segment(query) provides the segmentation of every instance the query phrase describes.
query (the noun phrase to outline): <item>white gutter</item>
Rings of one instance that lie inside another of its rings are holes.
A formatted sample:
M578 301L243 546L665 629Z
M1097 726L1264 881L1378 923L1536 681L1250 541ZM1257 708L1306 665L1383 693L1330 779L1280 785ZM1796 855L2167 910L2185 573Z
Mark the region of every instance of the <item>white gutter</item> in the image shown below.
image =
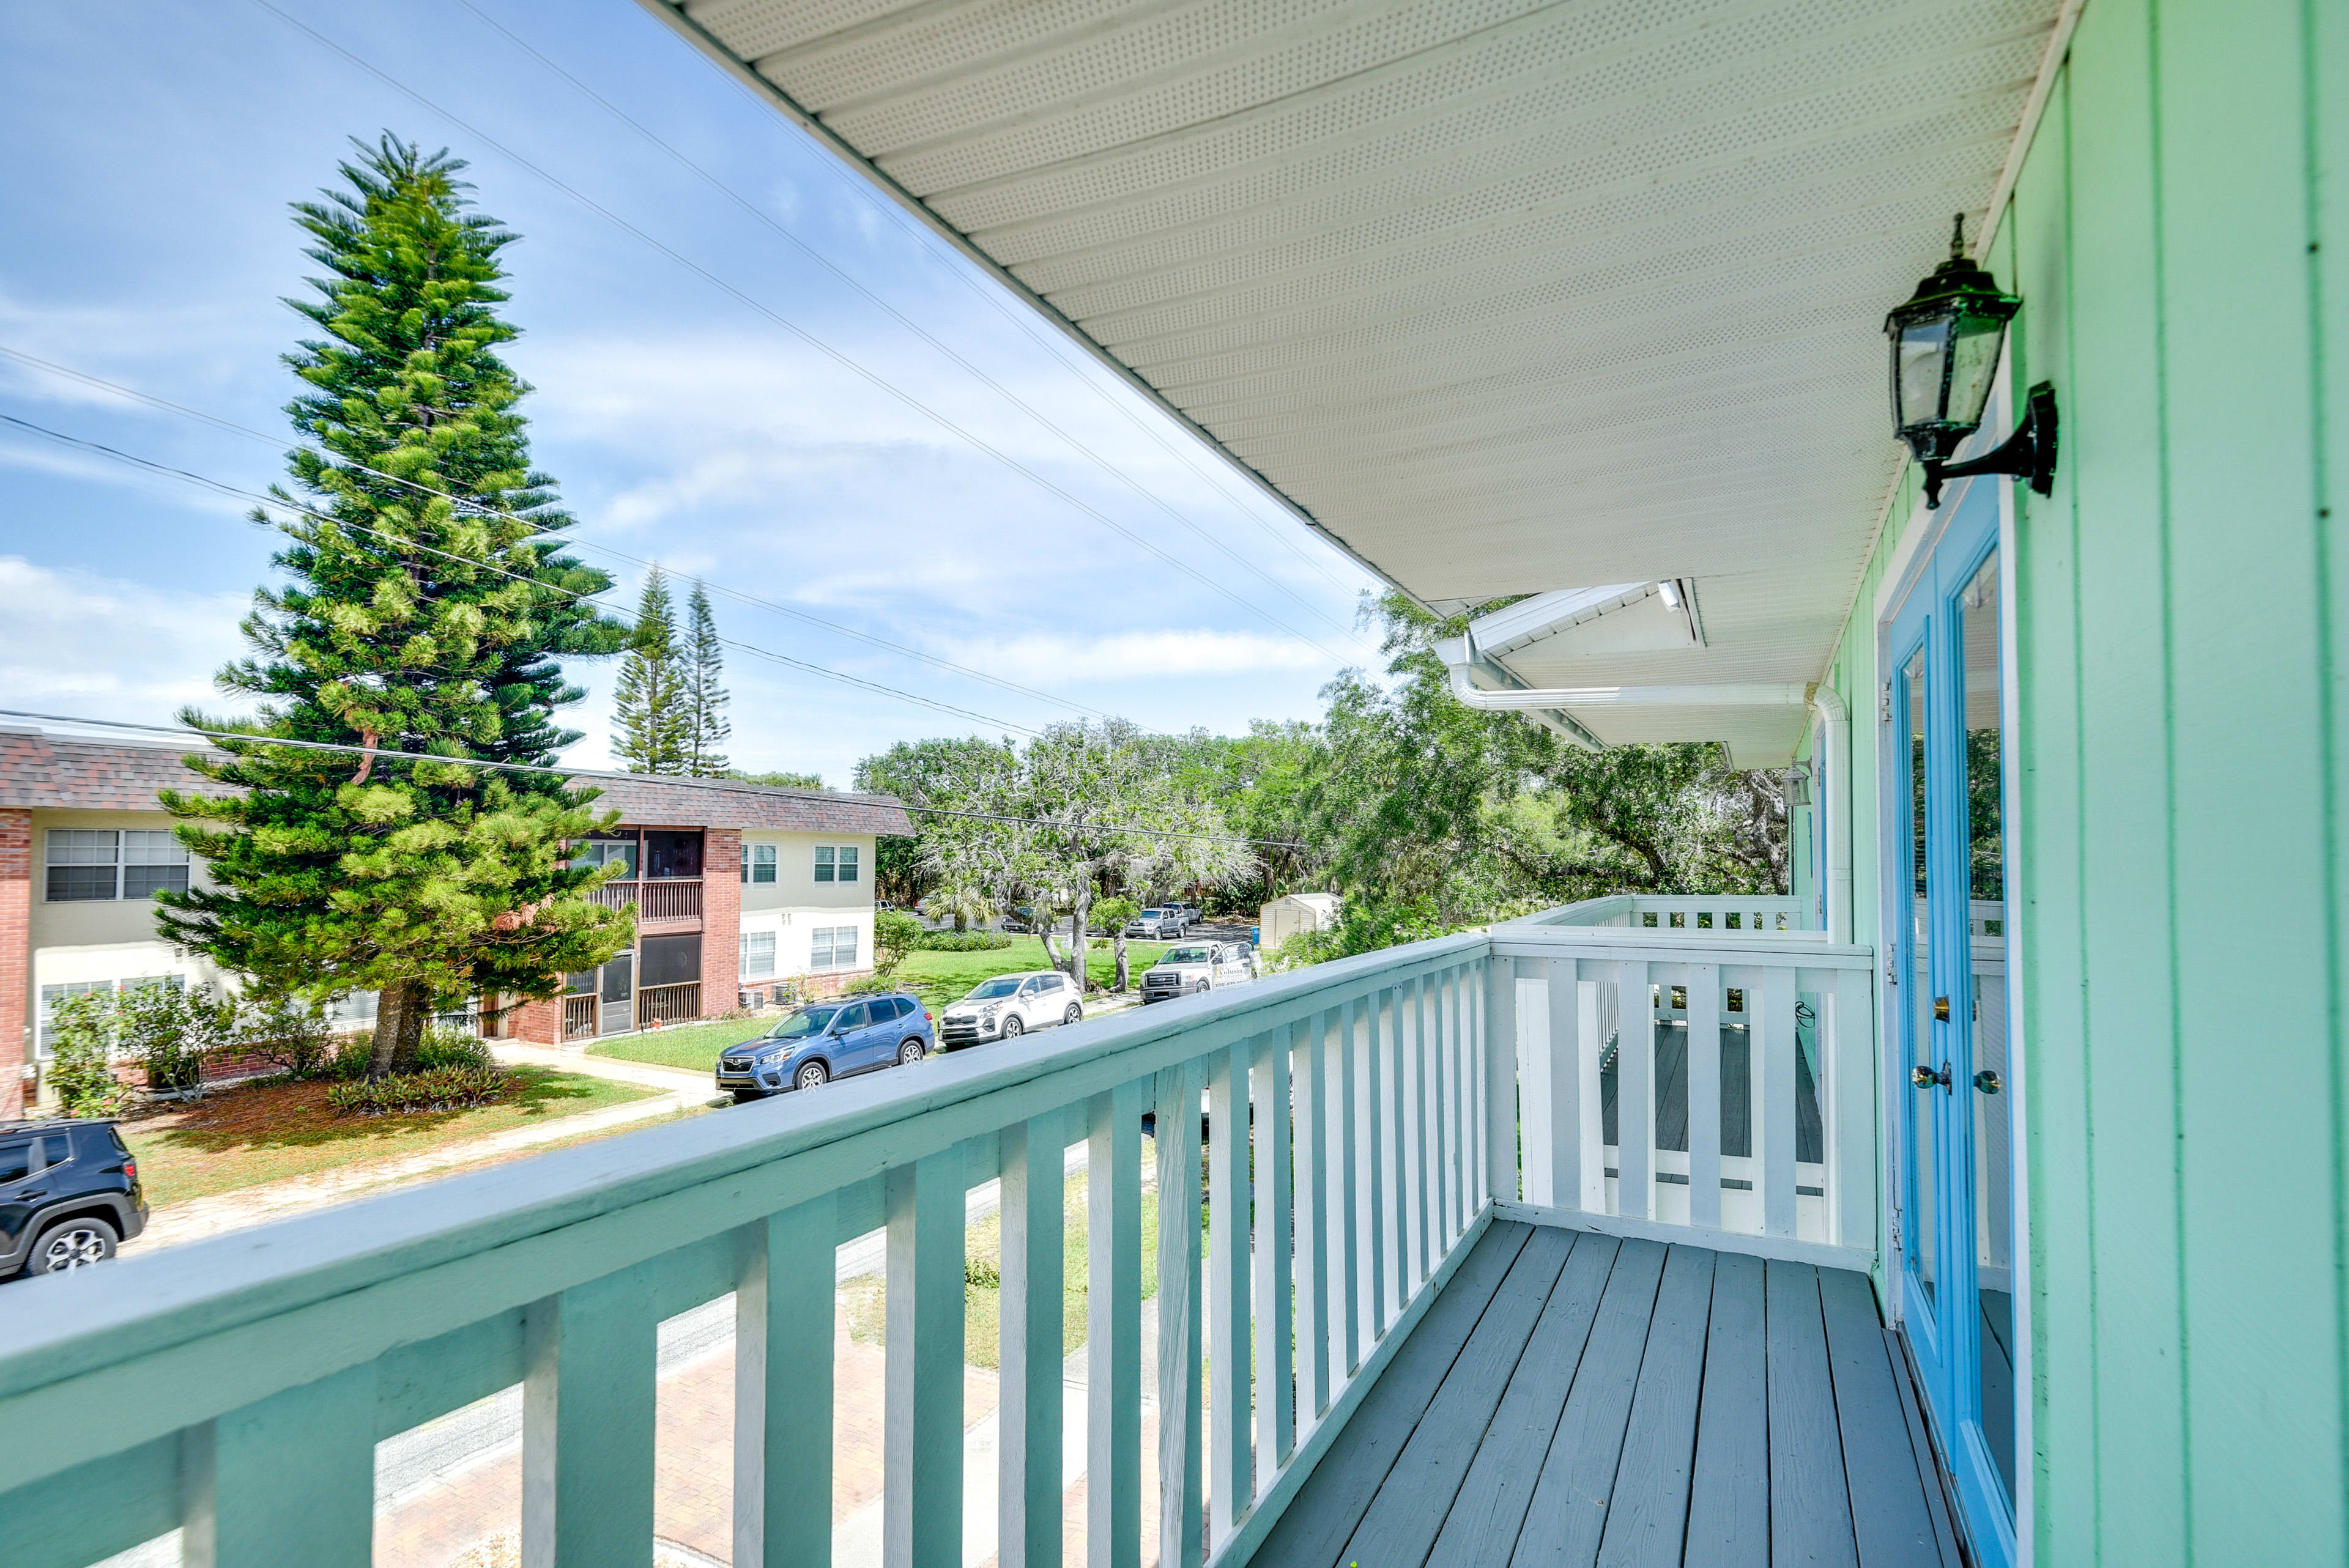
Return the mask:
M1818 772L1823 800L1827 854L1825 922L1829 942L1847 945L1852 942L1852 816L1849 784L1850 771L1849 708L1839 692L1824 683L1812 690L1808 702L1820 717L1822 737Z

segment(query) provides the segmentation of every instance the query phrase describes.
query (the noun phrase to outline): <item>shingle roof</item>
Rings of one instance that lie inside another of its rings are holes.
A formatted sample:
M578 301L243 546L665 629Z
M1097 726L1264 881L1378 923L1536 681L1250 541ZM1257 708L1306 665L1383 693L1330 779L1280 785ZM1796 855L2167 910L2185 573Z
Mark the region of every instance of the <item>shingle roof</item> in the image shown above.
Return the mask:
M104 740L47 734L35 729L0 727L0 808L156 810L158 789L171 788L193 793L225 794L224 787L188 771L180 758L204 748L182 743Z
M724 785L634 776L622 779L579 778L576 786L601 789L597 810L619 810L624 821L635 825L732 828L852 834L911 835L915 830L901 802L894 796L803 791L729 782Z
M54 735L36 729L0 727L0 808L155 810L158 789L173 788L194 793L225 793L223 787L188 771L180 758L204 748L166 741L117 741ZM895 796L804 791L729 782L722 786L643 776L622 779L578 779L575 785L602 790L597 810L622 811L624 821L637 825L732 828L852 834L911 835L915 829Z

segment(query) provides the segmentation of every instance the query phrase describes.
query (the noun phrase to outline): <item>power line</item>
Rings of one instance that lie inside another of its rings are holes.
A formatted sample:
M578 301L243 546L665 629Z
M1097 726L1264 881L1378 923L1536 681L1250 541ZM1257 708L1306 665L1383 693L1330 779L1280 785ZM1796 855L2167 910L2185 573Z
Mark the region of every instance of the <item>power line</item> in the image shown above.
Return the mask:
M830 259L802 236L582 81L471 0L456 0L483 24L730 201L908 330L1093 462L1100 469L1307 612L1344 634L1350 629L1281 583L996 379ZM1137 423L1137 427L1157 440L1156 433Z
M267 508L287 511L332 527L370 535L403 548L419 551L584 603L633 622L633 613L604 602L599 595L578 593L344 519L316 511L281 497L254 491L1 412L0 420L60 443L84 449L126 463ZM735 650L876 694L886 696L954 716L1035 736L1037 729L841 672L735 639L720 637L721 644Z
M397 760L429 762L452 767L542 774L558 777L703 789L727 793L780 796L828 802L848 799L872 803L871 798L699 777L652 775L490 760L253 734L245 731L181 726L163 726L0 708L0 717L98 728L195 738ZM1273 848L1305 850L1314 847L1302 841L1259 840L1143 825L1075 822L911 804L899 800L899 808L906 812L1013 825L1035 826L1076 832L1140 833L1147 836Z
M416 104L444 119L653 250L760 315L869 384L1219 595L1342 665L1348 661L1325 645L1244 598L956 421L854 358L527 159L477 127L266 0L252 0L255 5L308 36Z
M374 468L311 442L285 438L0 344L0 356L248 438L282 450L287 447L308 451L326 460L485 515L531 522L511 511ZM719 584L714 591L722 596L777 613L1010 692L1104 718L1105 711L877 636L791 606ZM570 543L639 567L649 567L657 563L592 541L574 538Z

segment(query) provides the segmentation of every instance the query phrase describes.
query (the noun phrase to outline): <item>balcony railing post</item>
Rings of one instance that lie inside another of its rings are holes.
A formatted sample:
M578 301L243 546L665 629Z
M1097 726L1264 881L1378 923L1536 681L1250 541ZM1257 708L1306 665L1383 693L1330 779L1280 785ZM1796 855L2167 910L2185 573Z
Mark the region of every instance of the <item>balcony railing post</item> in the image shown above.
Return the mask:
M1004 1130L1000 1141L1001 1265L998 1561L1000 1568L1061 1568L1062 1532L1065 1121L1057 1112Z
M1831 1240L1848 1247L1873 1248L1877 1231L1877 1161L1875 1148L1872 970L1838 970L1829 995L1822 1059L1827 1081L1822 1108L1826 1119L1826 1150Z
M1721 1059L1723 984L1719 965L1691 964L1687 971L1688 1021L1685 1058L1690 1224L1719 1229L1722 1220L1721 1156Z
M524 1432L523 1454L523 1563L531 1568L639 1568L653 1536L657 1327L644 1264L543 1298L527 1310L524 1330Z
M1796 974L1784 965L1773 965L1763 974L1759 1009L1753 1011L1749 1035L1749 1055L1754 1073L1754 1149L1765 1235L1790 1237L1796 1235Z
M1292 1120L1295 1144L1296 1334L1298 1357L1298 1415L1300 1428L1319 1419L1328 1408L1330 1392L1327 1217L1328 1137L1324 1017L1317 1014L1292 1026L1290 1038L1297 1083Z
M885 1181L886 1222L883 1560L887 1568L960 1568L962 1538L965 1200L960 1150L952 1150L889 1170Z
M1196 1061L1156 1073L1154 1134L1159 1214L1157 1232L1158 1316L1156 1383L1158 1406L1159 1561L1163 1564L1202 1563L1201 1380L1200 1354L1202 1315L1200 1143L1201 1071Z
M1292 1245L1291 1126L1288 1110L1292 1096L1286 1028L1257 1036L1249 1044L1251 1099L1256 1109L1253 1222L1255 1226L1253 1297L1259 1359L1257 1373L1255 1445L1258 1494L1270 1486L1293 1452L1295 1434L1291 1322L1293 1277L1287 1263Z
M1088 1207L1089 1253L1087 1551L1089 1568L1139 1568L1140 1548L1140 1119L1150 1086L1140 1080L1092 1097L1089 1104Z
M1381 1025L1389 993L1382 990L1372 993L1358 1006L1354 1047L1357 1062L1355 1125L1361 1200L1359 1212L1360 1291L1364 1325L1358 1345L1358 1358L1367 1357L1385 1330L1387 1253L1385 1235L1387 1208L1383 1129L1388 1079L1383 1072Z
M1330 1318L1332 1383L1352 1373L1360 1364L1359 1218L1361 1212L1356 1140L1353 1029L1357 1003L1348 1002L1327 1013L1324 1052L1329 1092L1327 1131L1334 1186L1329 1216L1332 1290Z
M1619 967L1619 1017L1618 1026L1617 1082L1618 1138L1617 1141L1618 1212L1625 1217L1649 1218L1653 1214L1654 1095L1652 1079L1655 1024L1648 964L1629 961Z
M835 1199L830 1193L744 1227L739 1232L735 1357L734 1553L735 1568L830 1568L832 1532Z
M187 1568L264 1568L293 1562L329 1568L367 1568L373 1557L377 1377L371 1363L285 1391L190 1429L181 1439L185 1509L181 1562Z
M1212 1369L1207 1489L1211 1501L1210 1544L1220 1548L1255 1492L1250 1445L1252 1346L1249 1202L1250 1145L1250 1043L1241 1042L1208 1058L1209 1261L1206 1335Z
M1518 965L1516 959L1494 956L1485 960L1482 1031L1482 1089L1485 1118L1480 1138L1485 1156L1484 1190L1492 1197L1513 1201L1520 1196L1518 1128L1520 1104L1517 989Z

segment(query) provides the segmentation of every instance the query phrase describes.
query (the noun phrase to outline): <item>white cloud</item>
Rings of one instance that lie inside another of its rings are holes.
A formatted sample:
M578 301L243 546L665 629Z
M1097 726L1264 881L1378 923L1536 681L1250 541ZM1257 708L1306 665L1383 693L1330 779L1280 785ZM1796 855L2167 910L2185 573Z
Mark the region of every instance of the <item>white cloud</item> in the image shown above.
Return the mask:
M212 672L246 650L237 626L250 602L242 594L190 595L80 572L50 570L10 554L0 558L0 689L21 706L39 710L144 722L167 722L183 703L231 708L212 686Z

